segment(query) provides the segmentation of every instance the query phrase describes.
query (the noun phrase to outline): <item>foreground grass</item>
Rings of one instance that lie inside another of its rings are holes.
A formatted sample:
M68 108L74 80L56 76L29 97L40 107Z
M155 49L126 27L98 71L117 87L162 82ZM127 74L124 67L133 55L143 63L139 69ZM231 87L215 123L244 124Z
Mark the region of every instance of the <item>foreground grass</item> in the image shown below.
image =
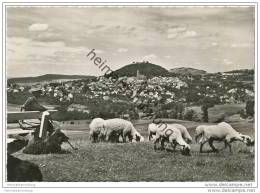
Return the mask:
M19 152L14 155L20 158L33 162L39 165L43 175L43 180L49 182L82 182L105 181L166 181L234 181L254 181L254 156L249 152L249 148L243 144L238 142L233 143L233 153L231 154L226 150L219 153L199 153L199 144L191 144L191 156L184 156L178 151L174 153L163 151L154 151L152 142L119 144L103 143L92 144L89 140L89 136L88 125L70 125L63 127L64 131L70 138L71 143L80 148L74 152L68 145L64 144L63 148L73 152L69 154L28 155ZM254 136L254 127L253 123L242 122L232 123L232 125L236 130L249 135ZM191 135L194 136L194 131L196 126L203 123L172 120L166 120L164 121L181 123L187 127ZM140 133L147 139L147 120L135 122L135 126ZM215 147L222 148L223 143L216 143ZM205 150L210 148L205 144Z
M201 154L196 151L200 148L196 145L193 146L193 151L191 156L183 156L178 152L174 153L163 151L154 151L152 143L126 144L110 144L106 143L92 144L81 139L72 141L81 149L68 154L36 155L26 155L21 153L17 153L17 157L31 161L39 165L44 177L44 181L54 182L57 181L67 182L92 181L177 181L253 181L254 177L254 156L249 153L245 146L238 144L233 148L236 150L232 155L225 151L218 154L212 153L205 153ZM68 148L66 145L64 148Z

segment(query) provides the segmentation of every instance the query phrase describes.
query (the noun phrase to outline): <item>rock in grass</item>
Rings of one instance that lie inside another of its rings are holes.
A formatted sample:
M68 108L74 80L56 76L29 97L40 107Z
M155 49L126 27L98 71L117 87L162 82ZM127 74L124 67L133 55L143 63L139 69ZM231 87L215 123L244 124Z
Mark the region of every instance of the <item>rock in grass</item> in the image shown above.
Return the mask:
M38 166L35 164L28 161L24 161L14 157L15 156L9 155L8 154L7 165L7 181L10 182L25 182L42 181L42 174Z

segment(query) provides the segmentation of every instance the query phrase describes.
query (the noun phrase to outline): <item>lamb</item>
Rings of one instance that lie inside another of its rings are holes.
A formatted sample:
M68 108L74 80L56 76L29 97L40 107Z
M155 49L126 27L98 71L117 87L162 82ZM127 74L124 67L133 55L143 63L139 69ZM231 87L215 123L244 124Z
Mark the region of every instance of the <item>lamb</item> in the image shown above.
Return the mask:
M176 150L176 146L179 145L183 147L182 152L183 155L190 155L190 147L185 141L182 137L181 131L174 126L172 125L168 125L167 128L163 129L157 128L155 138L154 145L154 149L157 150L157 142L158 144L161 140L161 149L164 150L164 143L165 141L169 142L172 146L174 151Z
M196 142L199 137L201 138L199 142L200 144L200 152L203 153L202 149L204 144L208 142L213 152L218 152L219 150L214 147L213 144L214 141L224 141L225 145L225 149L228 145L229 151L232 152L231 147L231 143L235 141L240 141L248 145L249 146L253 145L253 141L249 136L245 135L242 134L233 129L232 126L225 122L222 122L217 125L201 125L196 128L196 134L195 138Z
M100 133L101 135L101 133L104 129L104 122L105 120L101 118L96 118L92 120L89 126L90 130L90 139L93 143L98 142L101 138Z
M109 119L104 121L104 132L100 135L104 136L106 141L110 141L119 142L119 137L121 136L123 140L123 142L126 142L126 138L127 136L130 142L135 142L140 141L140 142L144 141L144 139L138 131L136 130L131 122L123 119L117 118L113 118L115 119Z
M185 139L187 143L191 143L192 142L192 138L187 130L188 129L184 126L180 124L167 124L166 127L167 125L166 129L168 126L172 127L170 126L176 127L179 131L180 129L181 134L183 139ZM155 125L157 124L152 123L148 125L148 137L149 141L152 139L153 135L156 135L156 130L157 130L159 126L160 128L159 124Z

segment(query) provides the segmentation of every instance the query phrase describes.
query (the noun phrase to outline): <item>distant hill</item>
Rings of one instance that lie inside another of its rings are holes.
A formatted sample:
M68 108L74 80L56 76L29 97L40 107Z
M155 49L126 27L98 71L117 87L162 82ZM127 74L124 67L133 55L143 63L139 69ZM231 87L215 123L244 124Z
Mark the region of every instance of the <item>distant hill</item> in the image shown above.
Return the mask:
M206 71L202 70L200 70L192 68L180 67L182 68L178 68L170 69L169 72L172 73L178 74L189 75L187 74L196 75L202 75L207 73Z
M234 70L225 72L223 72L228 74L237 73L243 73L250 74L254 74L254 69L242 69L238 70Z
M10 78L7 80L9 84L10 83L28 83L35 82L50 81L54 80L71 79L86 79L93 78L94 76L76 75L71 75L53 74L47 74L43 75L34 77L24 77Z
M137 72L138 69L139 71L139 73L148 77L159 76L168 76L169 74L169 72L164 68L158 65L153 64L148 62L137 62L125 66L113 72L120 77L125 76L131 77L136 76Z

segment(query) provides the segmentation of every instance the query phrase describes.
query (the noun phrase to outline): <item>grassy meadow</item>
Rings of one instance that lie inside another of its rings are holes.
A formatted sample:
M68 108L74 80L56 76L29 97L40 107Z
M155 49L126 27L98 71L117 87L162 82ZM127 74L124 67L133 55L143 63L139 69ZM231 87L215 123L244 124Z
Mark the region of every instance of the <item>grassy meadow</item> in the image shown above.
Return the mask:
M152 142L147 142L147 125L149 121L148 120L134 122L135 127L146 139L144 143L128 143L124 144L100 143L93 144L89 141L88 126L87 121L81 121L79 124L75 123L73 125L67 124L62 125L62 129L70 138L71 143L80 149L75 151L66 144L62 145L64 149L68 149L72 153L66 154L28 155L18 152L14 155L24 160L28 160L39 165L45 182L70 182L119 181L129 181L134 182L139 181L143 181L147 182L152 181L176 181L180 182L193 181L254 181L254 156L244 144L237 142L233 142L233 152L231 155L227 149L218 153L199 153L199 145L194 142L191 145L191 156L184 156L178 151L174 153L166 151L154 151ZM232 123L233 127L240 132L254 136L254 124L243 121L241 122ZM195 127L201 123L173 120L163 120L166 122L171 122L180 123L186 126L193 137ZM224 143L215 143L218 148L223 147ZM205 150L210 148L205 144Z
M209 108L208 111L209 118L209 122L215 122L224 117L224 120L230 122L230 121L234 122L233 121L231 117L235 115L238 115L235 121L235 122L240 120L239 111L243 109L245 109L246 104L244 103L240 103L242 104L226 104L214 105L214 107ZM202 119L202 111L200 106L191 106L193 107L188 107L188 109L193 109L197 114L200 119Z

